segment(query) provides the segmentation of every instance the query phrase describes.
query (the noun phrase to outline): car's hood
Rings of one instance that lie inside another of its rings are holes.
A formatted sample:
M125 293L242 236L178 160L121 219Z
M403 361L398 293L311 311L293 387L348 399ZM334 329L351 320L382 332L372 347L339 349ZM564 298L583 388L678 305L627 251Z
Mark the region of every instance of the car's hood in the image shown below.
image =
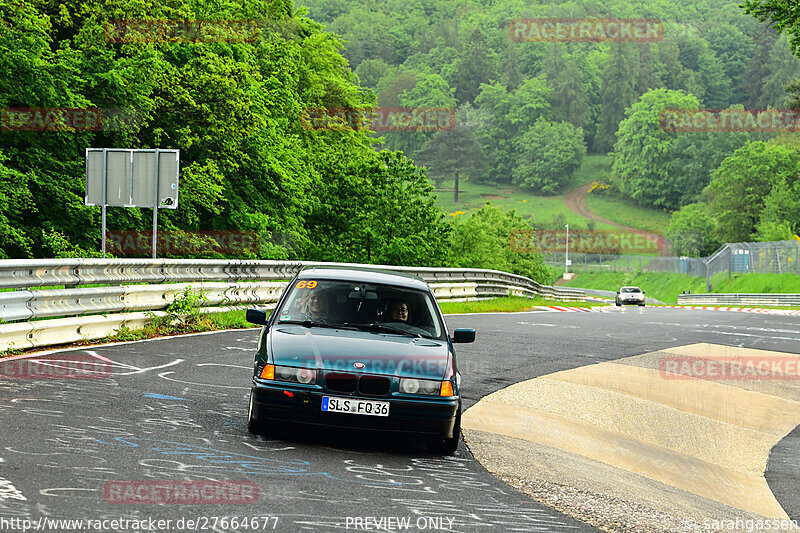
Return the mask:
M272 328L269 334L273 364L308 368L434 379L442 379L447 369L449 351L446 341L381 333L321 328L307 328L297 325L279 325Z

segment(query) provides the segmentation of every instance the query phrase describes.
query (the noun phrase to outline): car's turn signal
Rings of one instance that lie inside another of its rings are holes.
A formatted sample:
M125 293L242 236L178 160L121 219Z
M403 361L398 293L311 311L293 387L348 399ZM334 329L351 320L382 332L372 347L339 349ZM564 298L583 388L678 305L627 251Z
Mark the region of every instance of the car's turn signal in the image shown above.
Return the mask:
M275 366L271 364L266 364L263 369L260 375L261 379L275 380Z
M443 381L441 385L440 396L446 397L450 397L454 396L453 387L451 381Z

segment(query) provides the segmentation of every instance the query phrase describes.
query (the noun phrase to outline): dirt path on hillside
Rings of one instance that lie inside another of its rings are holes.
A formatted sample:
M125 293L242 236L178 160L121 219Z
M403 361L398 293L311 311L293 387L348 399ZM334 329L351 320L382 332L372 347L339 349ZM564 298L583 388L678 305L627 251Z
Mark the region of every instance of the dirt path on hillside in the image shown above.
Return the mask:
M603 218L589 210L586 205L586 196L592 184L590 183L582 186L567 193L564 197L564 202L568 209L579 216L601 222L606 223L629 232L643 235L650 240L657 242L663 240L664 245L660 253L661 256L670 256L670 242L660 235L643 230L623 225Z

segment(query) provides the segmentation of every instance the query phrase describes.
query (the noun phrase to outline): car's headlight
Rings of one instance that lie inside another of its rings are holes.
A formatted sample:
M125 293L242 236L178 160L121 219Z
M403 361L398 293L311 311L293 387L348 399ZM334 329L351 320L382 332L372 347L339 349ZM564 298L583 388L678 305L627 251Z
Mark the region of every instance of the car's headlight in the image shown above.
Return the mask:
M403 393L412 394L435 395L439 395L442 388L442 381L425 380L408 378L401 378L399 385L399 391Z
M267 379L304 384L316 384L316 371L311 369L293 367L270 365L266 365L261 373L261 377Z

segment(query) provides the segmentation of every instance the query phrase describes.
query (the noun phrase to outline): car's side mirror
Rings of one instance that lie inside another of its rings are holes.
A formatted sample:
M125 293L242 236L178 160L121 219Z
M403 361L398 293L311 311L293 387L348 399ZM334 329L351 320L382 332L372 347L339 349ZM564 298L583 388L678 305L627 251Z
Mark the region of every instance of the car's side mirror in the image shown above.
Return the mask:
M646 291L642 291L642 294L646 294Z
M620 294L620 291L616 291L616 294Z
M475 329L465 328L459 328L454 331L452 337L452 343L470 343L474 342L476 334Z
M267 315L266 311L258 309L247 309L246 314L246 320L251 323L259 325L267 325Z

